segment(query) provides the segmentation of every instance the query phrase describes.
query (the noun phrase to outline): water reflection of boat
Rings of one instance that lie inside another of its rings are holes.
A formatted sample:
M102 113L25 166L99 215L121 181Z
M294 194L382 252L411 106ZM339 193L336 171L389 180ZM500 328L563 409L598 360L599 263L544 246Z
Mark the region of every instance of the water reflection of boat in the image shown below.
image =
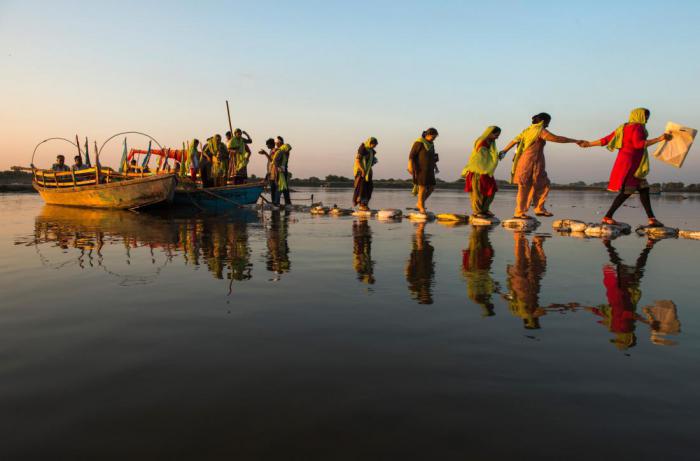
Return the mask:
M416 223L416 231L412 238L412 249L405 270L406 278L411 296L420 304L433 304L432 289L434 284L435 270L433 258L434 254L434 248L425 235L425 228L426 222Z
M106 245L122 245L125 250L126 261L129 265L133 249L145 247L150 251L161 250L169 262L175 261L179 256L186 265L205 265L216 279L245 280L252 278L251 250L248 238L248 223L259 221L257 213L250 210L242 210L219 217L203 216L176 218L167 215L139 214L115 210L98 210L45 206L35 220L35 232L29 243L39 246L48 243L55 244L64 249L79 249L78 258L82 257L85 251L97 250L97 266L106 266L109 262L104 249Z
M637 313L637 306L641 298L640 285L650 252L658 241L650 239L633 266L625 264L610 241L604 241L611 262L603 267L603 283L606 290L607 304L586 308L600 318L599 323L607 327L614 336L610 341L620 350L626 350L635 346L637 342L636 331L636 321L650 326L652 343L660 345L674 345L675 341L668 339L665 335L674 335L680 333L680 325L675 304L671 301L656 301L653 305L642 308L644 316Z
M489 236L489 228L482 226L472 226L468 249L463 250L462 255L462 273L467 282L467 289L468 297L477 304L481 306L482 310L484 316L491 316L495 315L492 299L492 295L498 290L498 285L491 275L491 268L494 257L494 251Z
M372 259L371 253L372 237L372 232L367 219L355 220L352 225L353 243L353 267L356 271L358 280L364 283L371 284L375 284L374 271L374 267L375 263Z

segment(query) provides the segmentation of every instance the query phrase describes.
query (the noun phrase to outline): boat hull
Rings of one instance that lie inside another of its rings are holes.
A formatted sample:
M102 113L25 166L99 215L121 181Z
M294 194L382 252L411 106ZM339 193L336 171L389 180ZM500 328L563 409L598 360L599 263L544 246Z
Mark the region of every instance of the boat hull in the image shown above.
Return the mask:
M166 174L132 179L125 181L117 181L104 184L56 188L46 188L36 182L32 184L46 204L90 208L113 209L130 209L172 201L174 195L177 179L174 174Z
M196 189L181 187L176 188L172 205L186 207L192 207L211 212L215 212L224 211L237 208L241 206L255 204L263 191L264 187L264 182L258 182L239 185L231 185L201 189Z

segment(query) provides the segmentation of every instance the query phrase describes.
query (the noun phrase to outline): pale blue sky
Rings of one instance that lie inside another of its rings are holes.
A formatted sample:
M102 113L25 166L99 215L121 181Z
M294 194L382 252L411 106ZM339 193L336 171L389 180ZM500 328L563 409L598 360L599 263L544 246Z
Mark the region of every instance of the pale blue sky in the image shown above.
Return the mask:
M267 138L281 133L294 148L290 166L295 176L351 175L353 157L359 143L370 134L380 139L377 177L404 177L409 144L429 125L439 128L440 178L456 180L475 139L488 124L502 126L501 146L528 125L531 115L544 110L553 115L552 132L563 135L591 139L606 135L627 118L630 109L641 105L651 108L650 134L655 137L669 119L700 129L700 93L696 86L700 72L698 60L700 1L657 1L323 2L95 2L38 2L0 1L0 150L0 168L29 163L32 146L45 137L84 135L102 140L121 130L141 130L174 147L193 137L204 138L227 130L224 99L230 99L234 123L251 133L257 150ZM588 150L550 144L547 148L549 175L556 182L606 180L614 157L602 148ZM652 160L651 181L700 182L700 146L695 147L681 171ZM61 145L41 149L38 160L48 163ZM104 156L107 163L116 163L120 146L116 141ZM263 173L262 156L253 158L252 172ZM496 173L506 179L510 156ZM132 137L128 144L143 148L145 141Z

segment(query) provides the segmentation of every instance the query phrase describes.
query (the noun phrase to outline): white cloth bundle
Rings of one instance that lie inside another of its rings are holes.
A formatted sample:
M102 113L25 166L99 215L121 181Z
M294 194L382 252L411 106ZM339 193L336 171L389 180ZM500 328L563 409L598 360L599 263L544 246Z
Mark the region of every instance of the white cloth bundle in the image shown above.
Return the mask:
M671 141L663 141L658 144L658 147L653 154L658 160L676 167L681 168L691 146L697 133L697 129L682 126L673 122L668 122L666 126L665 132L672 135Z

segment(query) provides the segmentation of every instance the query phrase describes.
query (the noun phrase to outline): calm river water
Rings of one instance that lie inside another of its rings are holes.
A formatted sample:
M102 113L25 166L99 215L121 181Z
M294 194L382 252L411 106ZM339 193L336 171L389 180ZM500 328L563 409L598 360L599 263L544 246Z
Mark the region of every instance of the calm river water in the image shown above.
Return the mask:
M633 234L610 241L565 237L551 231L551 218L532 234L458 226L322 217L296 212L238 212L218 217L76 210L44 206L37 195L0 195L0 289L3 296L0 311L0 458L133 459L546 459L697 459L700 400L700 308L698 301L700 241L670 239L652 242ZM599 220L612 194L552 192L550 205L556 216ZM700 196L664 195L653 199L658 217L669 225L700 230ZM436 193L428 205L434 211L464 212L469 197L458 191ZM405 207L412 203L409 192L377 190L373 207ZM348 206L351 190L307 190L295 195ZM645 221L636 198L616 216L634 225ZM500 192L493 207L500 217L511 216L514 193Z

